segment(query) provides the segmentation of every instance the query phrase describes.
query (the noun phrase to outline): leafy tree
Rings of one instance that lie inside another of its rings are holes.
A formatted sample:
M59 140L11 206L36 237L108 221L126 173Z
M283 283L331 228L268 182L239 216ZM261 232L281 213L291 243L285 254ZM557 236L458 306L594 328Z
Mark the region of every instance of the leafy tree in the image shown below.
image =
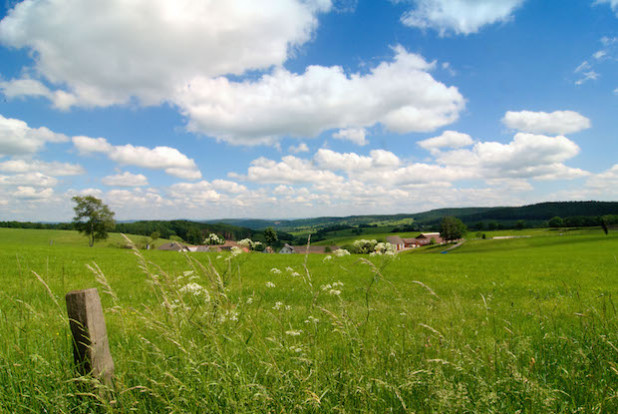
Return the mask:
M447 241L451 241L459 239L467 232L467 228L463 222L459 219L451 216L447 216L442 219L440 226L440 235L443 239Z
M89 241L89 246L92 247L95 241L107 239L109 231L115 227L114 214L107 205L103 204L102 200L92 196L75 196L71 199L76 203L74 210L76 215L73 219L74 228L88 237Z
M515 223L514 228L517 230L523 230L525 228L525 224L526 225L524 220L519 220Z
M562 227L564 226L564 222L562 218L559 216L555 216L548 221L548 226L552 228L557 228Z
M273 227L269 227L264 230L264 235L267 245L271 245L277 242L278 240L277 234Z
M190 227L192 228L189 228L186 234L185 239L188 243L195 244L201 244L203 239L203 235L199 228L195 227Z

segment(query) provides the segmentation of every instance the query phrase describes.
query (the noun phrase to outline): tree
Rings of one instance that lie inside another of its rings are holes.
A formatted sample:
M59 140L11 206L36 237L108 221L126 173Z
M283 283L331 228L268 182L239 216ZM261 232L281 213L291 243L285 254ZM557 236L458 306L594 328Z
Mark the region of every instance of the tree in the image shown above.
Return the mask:
M273 228L274 227L269 227L264 230L264 235L267 245L272 245L278 241L277 233L276 232Z
M519 220L515 223L514 228L517 230L523 230L525 227L525 221L523 220Z
M440 236L446 241L451 241L459 239L467 232L467 228L463 222L459 219L451 216L447 216L442 219L440 226Z
M74 210L76 215L73 219L74 228L85 235L89 238L89 246L92 247L95 241L107 239L109 231L115 227L114 214L107 205L103 204L102 200L92 196L75 196L71 199L76 203Z
M564 226L564 222L562 218L559 216L555 216L548 221L548 226L552 228L557 228L562 227Z

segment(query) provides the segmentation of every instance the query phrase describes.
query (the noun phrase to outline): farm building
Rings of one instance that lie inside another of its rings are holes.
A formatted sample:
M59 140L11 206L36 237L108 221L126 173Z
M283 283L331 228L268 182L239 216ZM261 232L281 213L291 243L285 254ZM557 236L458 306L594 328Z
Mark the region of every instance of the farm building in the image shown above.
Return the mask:
M432 239L435 244L443 244L444 240L440 237L440 233L436 232L431 232L433 233L422 233L418 236L416 238L418 245L423 246L432 243Z
M395 249L397 251L403 250L405 248L405 244L403 239L399 236L387 236L386 238L386 242L392 245Z
M403 238L403 240L405 248L413 248L420 247L416 238Z
M291 254L295 253L295 248L292 246L286 243L280 250L279 253L282 254Z

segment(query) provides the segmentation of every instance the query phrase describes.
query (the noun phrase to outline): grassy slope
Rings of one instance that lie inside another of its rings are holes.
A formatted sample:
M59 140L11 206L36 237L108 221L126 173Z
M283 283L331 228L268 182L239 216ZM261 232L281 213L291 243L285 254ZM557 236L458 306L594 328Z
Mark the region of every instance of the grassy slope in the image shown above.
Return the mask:
M320 254L307 258L315 291L285 268L302 273L304 257L254 254L237 256L227 272L225 258L210 254L194 254L203 264L211 260L225 279L227 301L222 301L216 317L212 308L188 301L196 310L164 312L161 293L153 289L130 251L98 245L91 249L76 233L0 229L0 406L9 412L49 411L64 412L88 412L96 402L75 398L76 386L67 381L72 375L68 330L61 314L31 270L44 277L63 308L62 297L68 290L98 286L85 264L96 260L120 299L117 304L106 294L103 299L117 375L117 386L126 392L117 396L123 412L133 407L140 412L221 410L226 411L384 411L449 412L513 412L517 410L543 412L616 411L618 352L618 325L612 297L617 296L618 236L587 232L567 236L537 232L548 236L508 240L473 240L447 255L404 254L389 263L375 257L384 277L375 280L370 268L355 257L326 260ZM152 251L144 254L172 275L170 288L188 283L181 275L193 267L180 253ZM340 298L318 287L341 280ZM239 312L239 321L220 321L225 312ZM209 287L214 301L216 288L203 276L196 281ZM321 320L313 327L304 322L311 315ZM291 310L275 310L276 302L290 305ZM283 271L278 275L271 272L273 266ZM285 333L303 330L298 337ZM270 280L276 288L265 287Z

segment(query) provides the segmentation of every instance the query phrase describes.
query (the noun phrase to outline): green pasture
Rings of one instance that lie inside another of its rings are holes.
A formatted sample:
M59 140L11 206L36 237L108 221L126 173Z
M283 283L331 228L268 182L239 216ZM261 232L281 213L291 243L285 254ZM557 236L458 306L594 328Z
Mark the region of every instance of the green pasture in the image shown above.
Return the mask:
M73 232L0 229L0 413L166 412L403 412L503 413L508 412L618 412L618 321L615 298L618 294L618 236L597 231L559 232L534 230L532 237L504 240L471 240L447 254L403 254L393 257L270 255L255 253L241 255L147 251L137 252L116 247L124 240L118 234L90 249L85 238ZM108 398L101 398L94 379L76 376L72 364L71 339L63 301L67 291L98 286L103 300L111 350L116 366L115 385Z

